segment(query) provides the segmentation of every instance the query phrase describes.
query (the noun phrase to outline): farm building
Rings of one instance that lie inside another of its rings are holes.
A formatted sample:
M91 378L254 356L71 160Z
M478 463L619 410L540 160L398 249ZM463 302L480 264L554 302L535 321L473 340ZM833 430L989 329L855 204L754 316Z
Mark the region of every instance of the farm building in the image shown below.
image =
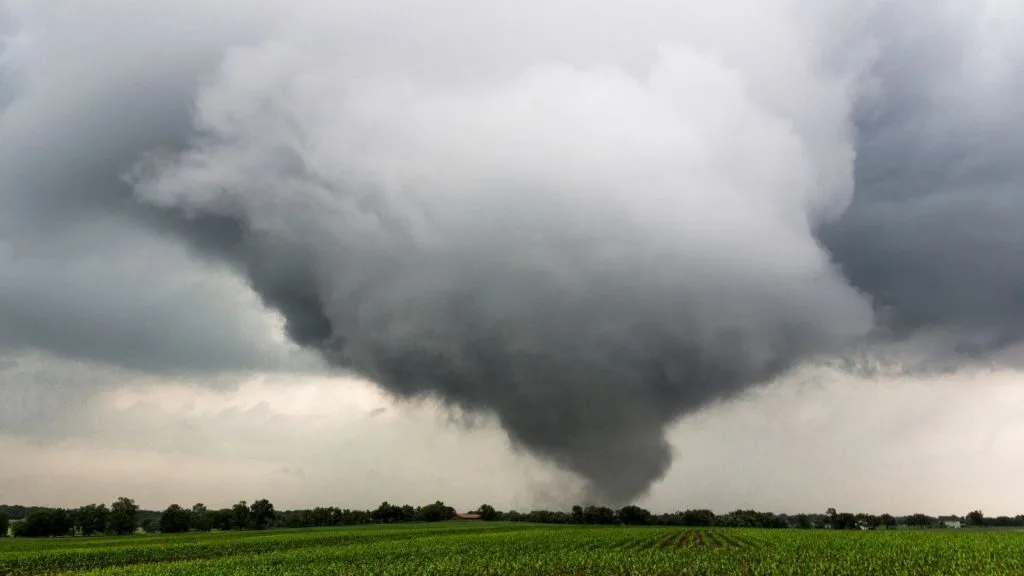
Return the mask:
M451 519L456 520L481 520L481 514L471 513L465 514L457 514Z

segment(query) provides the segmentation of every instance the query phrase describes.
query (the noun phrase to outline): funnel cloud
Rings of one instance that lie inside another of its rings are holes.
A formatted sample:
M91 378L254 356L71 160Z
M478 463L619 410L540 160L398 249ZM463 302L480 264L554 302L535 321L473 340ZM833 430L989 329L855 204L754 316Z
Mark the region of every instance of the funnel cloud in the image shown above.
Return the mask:
M0 102L0 243L13 278L44 278L18 265L18 253L82 257L139 237L170 242L198 260L244 280L265 306L281 314L288 339L336 367L368 378L398 398L433 396L458 407L493 414L515 444L585 479L593 500L622 504L643 494L672 464L665 428L684 415L732 397L803 363L842 356L864 343L894 344L937 333L953 345L934 353L959 362L1015 344L1024 334L1024 268L1015 265L1023 248L1020 156L1022 43L1011 30L1023 11L1010 3L951 0L928 12L911 2L846 3L797 0L698 2L521 2L499 8L453 0L423 6L399 0L220 3L216 8L155 0L145 5L90 2L7 5ZM289 364L257 340L211 358L198 312L209 297L167 309L170 333L139 342L130 357L118 358L118 340L95 337L87 347L37 331L0 329L0 346L44 349L138 369L202 371ZM49 321L99 335L127 317L99 323L69 306ZM243 318L219 326L217 341L254 339ZM22 310L27 290L0 298L0 310ZM106 63L87 74L86 59Z

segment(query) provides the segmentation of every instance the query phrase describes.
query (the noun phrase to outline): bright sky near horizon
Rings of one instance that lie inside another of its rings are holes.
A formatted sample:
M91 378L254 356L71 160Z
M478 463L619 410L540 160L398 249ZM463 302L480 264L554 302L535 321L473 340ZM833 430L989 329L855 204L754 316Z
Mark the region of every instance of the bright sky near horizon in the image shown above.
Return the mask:
M465 510L487 502L502 508L567 507L577 487L571 477L510 446L507 437L490 418L469 427L431 401L409 404L392 401L376 387L357 380L307 375L262 376L218 389L190 383L117 381L106 392L74 406L61 419L61 433L45 438L0 434L0 452L17 466L0 467L0 502L71 506L129 495L146 508L161 509L172 503L222 506L266 496L281 509L330 505L371 508L383 500L424 504L440 498ZM832 505L844 510L899 513L960 514L979 507L989 515L1021 513L1024 497L1016 487L1024 466L1016 451L1024 437L1024 395L1018 374L982 373L932 379L861 380L819 368L682 420L668 433L676 455L672 470L639 502L657 511L706 506L720 512L744 508L791 512L819 512ZM91 368L36 356L23 360L25 372L88 372Z

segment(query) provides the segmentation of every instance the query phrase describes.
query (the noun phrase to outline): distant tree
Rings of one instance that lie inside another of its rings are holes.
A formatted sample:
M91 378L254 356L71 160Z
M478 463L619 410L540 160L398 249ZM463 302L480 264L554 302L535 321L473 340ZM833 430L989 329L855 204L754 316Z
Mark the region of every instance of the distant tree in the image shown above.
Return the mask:
M109 519L110 511L105 504L91 504L81 507L74 511L72 514L76 531L85 536L103 533L106 529Z
M837 515L837 510L833 507L829 507L826 512L825 517L826 526L830 528L836 528L835 524Z
M887 529L891 529L897 525L897 521L891 514L885 513L880 516L880 525Z
M833 529L842 530L852 530L858 528L857 517L851 513L837 513L834 518L832 525Z
M809 529L813 527L809 514L797 514L794 518L794 526L799 529Z
M649 511L634 505L629 505L620 509L616 515L620 523L628 525L645 525L650 523L651 515Z
M157 518L151 517L146 517L139 523L139 527L147 534L154 534L160 532L160 522Z
M983 512L979 510L973 510L966 515L966 520L968 525L975 526L981 526L985 524L985 518Z
M335 526L343 524L344 515L342 510L336 507L330 507L330 525Z
M109 533L121 535L130 534L134 533L137 527L137 515L139 511L139 506L131 499L125 497L121 497L111 505L108 517L107 530Z
M231 507L231 528L241 530L249 527L250 511L246 501L240 501Z
M440 501L436 501L435 503L424 506L420 508L417 517L418 520L426 522L435 522L449 520L455 516L455 510Z
M159 532L168 534L188 532L190 525L190 511L183 508L177 504L171 504L168 508L164 510L160 517L159 524Z
M572 522L572 518L570 514L562 511L542 510L533 510L528 513L519 515L517 520L528 522L550 524L568 524ZM609 509L610 517L610 523L614 522L614 512Z
M724 515L714 517L714 524L726 527L747 527L770 528L788 528L789 525L785 518L781 517L769 512L761 512L754 510L736 510Z
M213 519L210 512L205 505L201 503L197 503L192 506L191 511L191 528L195 530L204 532L212 530L213 525Z
M497 520L499 515L495 508L488 504L482 504L477 510L477 512L481 517L482 520L487 521L492 521Z
M277 514L277 521L278 525L287 528L298 528L311 526L313 523L306 523L308 510L291 510L289 511L282 511Z
M0 511L0 538L8 536L10 525L10 518L8 514L4 511Z
M615 512L609 508L601 506L595 506L591 505L583 509L583 524L590 524L606 525L615 523Z
M936 521L935 519L927 515L920 513L916 513L904 518L903 522L906 526L917 527L928 527L934 525Z
M266 499L261 499L254 502L251 506L249 512L249 520L252 527L258 530L264 529L273 523L275 514L273 505Z
M305 526L313 526L317 527L328 526L331 520L331 512L329 508L322 507L318 507L311 510L304 510L301 517L301 523Z
M302 524L319 527L336 525L340 518L340 511L332 507L318 507L309 512L308 518L303 518Z
M14 525L14 535L18 537L50 537L71 535L74 525L71 515L66 509L36 509L30 512L24 520Z
M231 530L233 526L234 513L232 508L223 508L209 513L212 528L217 530L226 531Z
M393 505L384 500L378 508L371 513L371 518L376 522L385 522L387 523L401 521L404 515L402 507Z
M686 526L712 526L715 522L715 515L713 511L706 509L685 510L680 517L680 524Z
M12 520L20 520L25 518L29 511L25 506L15 505L0 505L0 511L4 512Z
M864 526L873 530L877 528L881 523L880 517L875 515L864 513L858 513L856 516L856 521L858 526Z
M333 526L341 525L343 519L342 510L336 507L328 507L328 525Z
M583 524L583 507L579 505L573 505L571 513L571 523L578 524Z
M410 522L415 520L417 515L417 509L410 505L407 504L399 507L399 514L398 521L405 522Z
M353 510L345 509L341 511L341 523L344 525L352 525L365 524L371 522L371 516L369 512L360 510Z

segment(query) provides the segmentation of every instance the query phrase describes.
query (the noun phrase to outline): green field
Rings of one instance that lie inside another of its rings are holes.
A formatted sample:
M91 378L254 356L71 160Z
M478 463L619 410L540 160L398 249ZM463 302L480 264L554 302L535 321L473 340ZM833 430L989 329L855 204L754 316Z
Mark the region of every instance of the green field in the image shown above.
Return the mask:
M0 540L0 575L92 574L159 575L333 575L337 574L440 575L554 574L775 575L1024 575L1024 531L870 531L858 532L743 529L699 529L652 527L592 527L489 523L445 523L299 530L149 536Z

